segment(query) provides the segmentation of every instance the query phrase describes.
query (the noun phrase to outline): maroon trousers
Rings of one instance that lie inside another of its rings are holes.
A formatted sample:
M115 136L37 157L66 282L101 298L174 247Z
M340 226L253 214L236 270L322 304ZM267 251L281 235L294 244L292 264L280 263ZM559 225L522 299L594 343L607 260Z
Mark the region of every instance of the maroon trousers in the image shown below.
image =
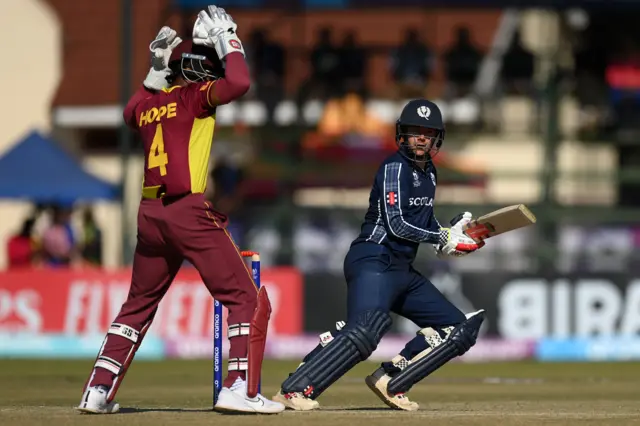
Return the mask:
M212 209L202 194L190 194L183 197L141 200L138 216L138 235L133 264L132 280L128 296L105 339L88 382L89 386L105 385L111 388L108 399L112 399L135 353L152 321L161 300L167 291L185 258L194 265L212 296L223 304L228 310L228 325L249 324L257 304L257 289L250 271L226 229L226 217ZM230 339L229 359L247 359L248 335L240 335ZM244 377L243 368L229 372L223 386L230 386L238 376Z

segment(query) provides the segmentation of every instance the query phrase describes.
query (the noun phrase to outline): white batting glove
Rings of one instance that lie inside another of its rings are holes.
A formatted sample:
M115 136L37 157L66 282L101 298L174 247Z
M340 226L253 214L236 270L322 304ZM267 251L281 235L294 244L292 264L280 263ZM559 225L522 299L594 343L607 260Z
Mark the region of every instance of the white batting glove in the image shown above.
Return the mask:
M471 221L473 217L472 213L468 212L464 212L463 214L459 214L450 221L451 228L452 227L458 229L461 231L463 230L463 227Z
M485 242L477 243L457 228L453 227L454 228L440 228L440 241L436 250L440 254L451 256L459 257L467 255L477 250L483 246Z
M159 32L155 40L150 43L149 48L151 55L151 67L143 83L145 87L155 90L161 90L165 88L169 85L167 78L171 75L171 71L168 67L170 57L173 50L182 42L181 38L177 36L177 32L169 27L164 26Z
M229 14L222 8L212 5L208 7L208 11L200 11L193 29L193 44L202 45L215 49L218 55L221 60L230 53L239 52L245 56L244 49L236 33L237 25Z
M458 216L451 221L451 228L441 228L440 233L440 242L434 246L438 257L442 257L442 255L459 257L467 255L475 251L484 246L484 243L478 243L463 233L463 227L472 220L472 213L466 212L459 217Z

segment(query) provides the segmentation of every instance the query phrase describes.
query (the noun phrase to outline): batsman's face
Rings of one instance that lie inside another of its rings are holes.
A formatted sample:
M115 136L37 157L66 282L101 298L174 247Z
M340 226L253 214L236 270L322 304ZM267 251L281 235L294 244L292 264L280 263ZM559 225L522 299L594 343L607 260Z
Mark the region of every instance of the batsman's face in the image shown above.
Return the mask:
M418 157L423 157L428 153L434 154L431 152L433 148L437 152L438 148L435 147L438 136L438 131L434 129L415 126L410 126L407 130L407 142L412 152Z

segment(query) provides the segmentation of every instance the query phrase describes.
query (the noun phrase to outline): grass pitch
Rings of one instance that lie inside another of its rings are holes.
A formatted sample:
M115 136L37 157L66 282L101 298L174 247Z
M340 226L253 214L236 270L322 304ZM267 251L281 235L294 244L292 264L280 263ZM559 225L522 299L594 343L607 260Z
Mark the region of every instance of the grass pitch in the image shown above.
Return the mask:
M640 425L640 363L572 363L542 364L531 362L448 365L412 389L409 396L421 405L420 411L411 413L390 410L365 386L363 378L377 366L372 363L360 364L320 397L321 410L314 412L291 412L269 416L224 416L211 411L212 375L211 361L189 361L134 362L120 390L117 398L123 408L121 414L102 416L81 415L72 409L79 401L81 389L91 367L91 361L17 360L0 360L0 426L112 425L143 426L186 425L194 426L215 424L234 425L328 425L332 426L363 425L489 425ZM270 398L277 389L279 384L296 366L295 362L269 362L264 365L262 392Z

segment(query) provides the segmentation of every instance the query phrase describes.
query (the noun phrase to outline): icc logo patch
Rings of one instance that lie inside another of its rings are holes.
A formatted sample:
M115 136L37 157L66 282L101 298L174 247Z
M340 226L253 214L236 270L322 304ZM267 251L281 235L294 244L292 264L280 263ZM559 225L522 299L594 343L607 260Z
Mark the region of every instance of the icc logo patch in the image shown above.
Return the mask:
M418 187L422 184L421 183L419 179L418 173L414 170L413 173L413 179L414 177L413 185L414 187Z
M392 206L394 206L396 203L396 198L397 200L396 193L394 192L388 192L386 196L387 203Z

